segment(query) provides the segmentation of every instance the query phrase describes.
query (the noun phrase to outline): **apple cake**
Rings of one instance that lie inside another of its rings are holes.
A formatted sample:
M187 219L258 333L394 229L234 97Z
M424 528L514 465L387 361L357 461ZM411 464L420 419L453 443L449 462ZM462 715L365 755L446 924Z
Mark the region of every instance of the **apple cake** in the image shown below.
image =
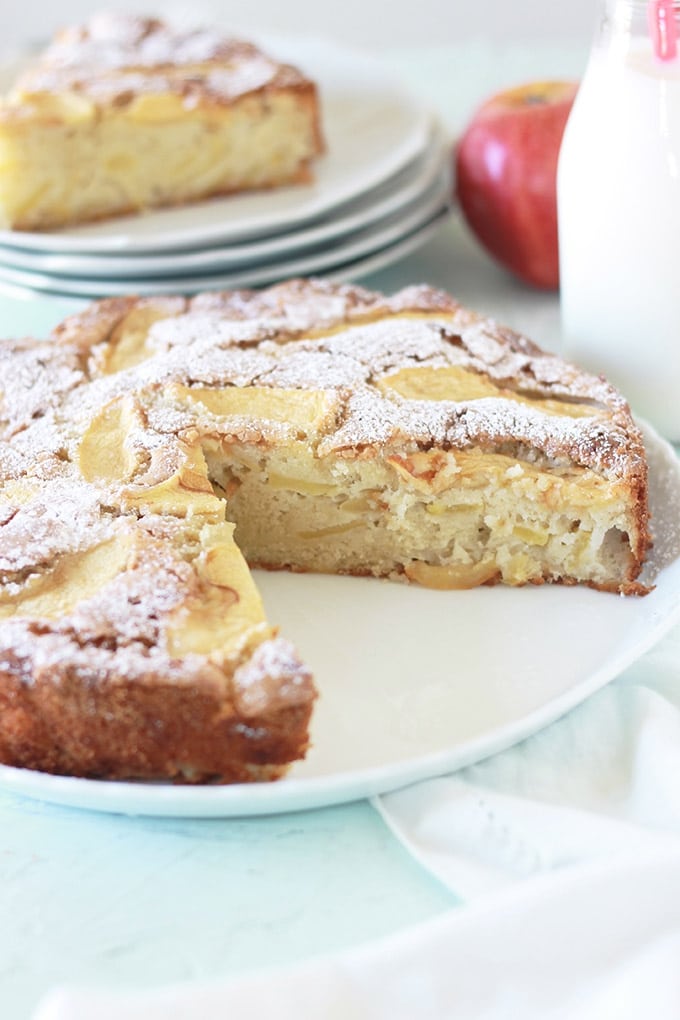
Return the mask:
M604 380L590 376L429 287L412 287L388 297L353 286L298 280L267 289L181 297L105 299L57 326L50 341L6 341L0 349L0 762L75 775L229 782L276 777L305 752L316 687L296 650L268 624L248 567L370 575L450 590L493 584L581 583L625 595L645 592L637 579L648 547L647 470L642 439L623 397Z
M154 208L192 202L213 196L309 181L311 162L323 151L317 86L296 68L276 62L251 43L227 37L212 29L178 30L161 21L119 13L95 15L86 25L63 30L20 78L0 106L0 226L23 230L40 230Z

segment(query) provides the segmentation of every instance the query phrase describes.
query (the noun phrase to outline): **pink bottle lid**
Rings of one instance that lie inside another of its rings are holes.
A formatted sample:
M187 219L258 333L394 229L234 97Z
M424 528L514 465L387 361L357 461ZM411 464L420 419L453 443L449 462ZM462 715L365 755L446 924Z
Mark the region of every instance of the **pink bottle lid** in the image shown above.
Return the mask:
M659 60L668 61L676 58L678 50L678 30L675 18L675 13L673 0L650 0L648 7L648 16L649 28L655 55Z

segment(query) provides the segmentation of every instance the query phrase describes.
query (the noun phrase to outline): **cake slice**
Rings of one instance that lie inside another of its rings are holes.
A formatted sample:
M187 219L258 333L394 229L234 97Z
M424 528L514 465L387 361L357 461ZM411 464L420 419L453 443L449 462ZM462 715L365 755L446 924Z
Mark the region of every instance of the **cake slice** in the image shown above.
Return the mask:
M603 591L635 596L647 590L638 580L649 542L646 462L642 438L623 397L615 389L428 287L411 287L389 298L363 289L314 281L291 281L261 292L242 291L183 298L115 298L96 303L58 326L49 342L5 342L0 407L0 762L77 775L225 782L276 777L306 753L315 688L299 654L268 624L247 567L369 575L451 591L493 584L582 583ZM320 607L319 626L332 626Z
M23 74L0 106L0 225L19 230L41 230L160 207L188 203L211 196L309 181L311 163L323 150L316 85L296 69L273 60L250 43L226 37L215 30L179 31L158 20L117 13L96 15L84 26L65 29Z
M267 624L261 600L227 522L208 523L198 514L184 521L170 515L116 516L102 508L96 492L79 483L52 483L48 496L40 486L0 505L0 761L59 774L115 778L165 778L185 782L241 782L279 778L294 759L303 757L308 745L308 725L315 693L311 677L292 647Z

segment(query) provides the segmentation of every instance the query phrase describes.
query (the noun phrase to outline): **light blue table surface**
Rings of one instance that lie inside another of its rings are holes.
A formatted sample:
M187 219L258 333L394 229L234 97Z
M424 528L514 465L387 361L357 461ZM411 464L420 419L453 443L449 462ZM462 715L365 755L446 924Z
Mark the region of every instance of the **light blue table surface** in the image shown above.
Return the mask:
M27 1020L42 994L63 981L133 986L239 973L255 967L297 961L317 953L349 947L398 930L457 905L456 898L420 868L397 843L367 801L303 813L249 819L183 820L132 818L61 808L0 791L0 1020ZM526 332L549 349L559 346L559 309L555 295L531 291L514 282L486 258L454 216L423 249L396 265L360 282L387 291L418 281L445 287L464 302ZM452 135L462 126L474 105L497 87L537 77L576 75L585 53L549 48L494 51L480 41L464 48L393 54L393 63L417 91L439 110ZM72 302L38 297L28 300L0 297L0 329L4 335L43 335L73 307Z

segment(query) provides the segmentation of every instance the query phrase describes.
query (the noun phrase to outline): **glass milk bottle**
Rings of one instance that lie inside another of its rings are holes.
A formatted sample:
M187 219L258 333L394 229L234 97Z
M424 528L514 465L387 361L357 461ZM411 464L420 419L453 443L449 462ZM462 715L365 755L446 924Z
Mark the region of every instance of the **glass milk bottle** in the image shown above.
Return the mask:
M560 153L557 182L560 259L560 295L565 357L593 371L605 374L626 396L634 412L650 421L668 439L680 441L680 4L664 0L605 0L589 62L565 131Z

